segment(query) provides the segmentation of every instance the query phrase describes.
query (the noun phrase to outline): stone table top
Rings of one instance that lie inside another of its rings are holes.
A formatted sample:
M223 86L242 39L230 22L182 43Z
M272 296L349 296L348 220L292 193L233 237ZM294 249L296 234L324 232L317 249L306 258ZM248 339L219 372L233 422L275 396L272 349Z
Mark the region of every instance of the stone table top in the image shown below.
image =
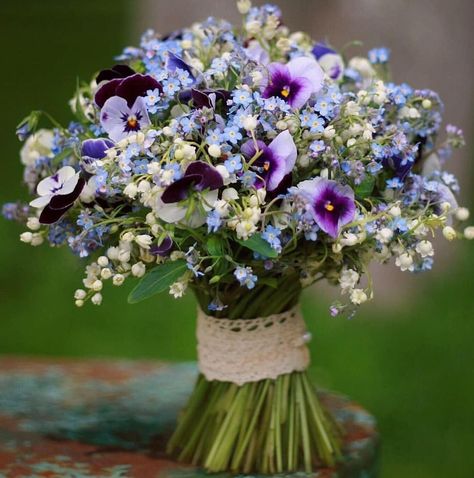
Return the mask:
M177 414L191 392L197 373L194 363L169 363L149 361L50 359L11 357L0 357L0 478L28 477L69 478L110 478L129 477L152 478L158 477L188 478L207 475L202 471L171 461L163 452L166 440L175 425ZM337 469L322 469L311 474L311 478L373 478L377 476L378 438L373 417L361 407L348 399L330 392L323 392L320 397L344 428L344 464ZM298 477L307 475L298 472Z

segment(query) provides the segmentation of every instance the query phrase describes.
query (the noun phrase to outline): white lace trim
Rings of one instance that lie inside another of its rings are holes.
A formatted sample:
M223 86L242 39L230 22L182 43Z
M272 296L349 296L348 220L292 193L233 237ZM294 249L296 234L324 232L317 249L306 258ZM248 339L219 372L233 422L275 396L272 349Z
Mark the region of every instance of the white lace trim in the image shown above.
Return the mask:
M245 383L267 379L275 379L280 375L305 370L309 364L309 353L306 343L312 338L306 328L298 305L292 309L286 312L265 317L252 319L223 319L209 316L199 309L197 322L198 360L199 370L203 373L207 380L214 380L232 382L241 385Z

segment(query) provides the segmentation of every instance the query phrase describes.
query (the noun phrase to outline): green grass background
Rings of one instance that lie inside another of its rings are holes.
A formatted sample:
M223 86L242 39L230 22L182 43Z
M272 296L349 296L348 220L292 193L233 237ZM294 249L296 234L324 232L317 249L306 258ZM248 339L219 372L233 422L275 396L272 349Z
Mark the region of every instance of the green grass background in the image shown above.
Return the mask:
M383 478L419 478L452 477L469 478L474 476L474 324L473 274L474 266L474 247L473 243L456 246L458 252L448 271L436 270L420 278L420 286L414 298L398 307L387 307L382 300L364 308L355 320L330 319L326 312L330 299L322 295L306 294L302 305L315 338L311 344L314 374L321 384L348 394L372 411L377 418L383 439ZM134 306L126 304L126 289L106 288L103 306L75 309L71 294L80 285L83 265L66 250L30 247L17 241L22 228L0 219L0 354L95 356L192 360L195 356L194 323L194 303L191 297L178 302L164 295ZM70 118L66 104L75 86L77 76L88 79L92 72L111 64L112 58L128 42L138 40L128 38L125 0L78 1L21 0L0 5L0 43L2 47L2 74L0 78L1 202L25 196L18 157L19 144L14 134L15 124L32 109L45 109L64 123Z

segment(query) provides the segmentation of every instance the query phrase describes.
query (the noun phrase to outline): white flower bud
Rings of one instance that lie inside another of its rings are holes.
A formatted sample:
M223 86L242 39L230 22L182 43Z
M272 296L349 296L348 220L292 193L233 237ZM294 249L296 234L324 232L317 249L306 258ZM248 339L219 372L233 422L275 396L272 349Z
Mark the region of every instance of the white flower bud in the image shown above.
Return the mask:
M433 246L431 242L427 240L422 240L417 244L415 249L423 258L427 257L432 256L434 255L434 251Z
M393 232L390 228L385 227L378 231L376 235L376 239L382 243L385 244L389 242L390 242L393 237L394 233Z
M33 236L33 234L32 233L28 231L29 232L25 232L21 234L20 235L20 241L26 243L31 243Z
M423 99L422 102L422 107L425 109L430 109L432 107L432 103L431 100L427 99Z
M362 289L354 289L351 291L350 298L352 303L356 305L359 305L367 301L367 296L364 290Z
M127 232L121 236L121 240L125 242L132 242L135 238L134 234L131 232L129 231Z
M351 138L347 141L346 146L349 148L354 145L356 144L356 140L355 138Z
M101 290L102 290L103 284L101 280L97 279L91 285L91 289L97 292Z
M398 267L403 271L409 270L412 271L414 267L413 266L413 259L410 254L406 253L402 253L396 258L395 263L397 267Z
M136 277L140 277L144 276L146 271L146 267L144 263L142 262L137 262L139 263L135 263L131 268L131 271L132 275Z
M343 246L339 243L334 243L332 246L332 250L335 254L339 254L342 250Z
M102 267L106 267L109 263L109 261L108 257L104 256L100 256L97 260L98 265Z
M334 127L335 126L329 125L324 129L323 136L328 139L332 139L335 135L336 133Z
M470 216L470 212L468 208L463 207L459 207L456 211L455 216L456 214L456 218L460 221L464 221L468 220Z
M138 235L135 237L135 241L138 245L144 249L149 249L152 243L153 239L150 235L146 234L141 234L143 235Z
M444 237L449 241L456 239L457 235L455 230L450 226L445 226L442 231Z
M442 202L440 206L442 211L445 213L447 213L451 210L452 206L450 202L444 201L446 202Z
M208 152L210 156L216 158L220 158L222 153L221 150L220 146L215 144L213 144L208 147Z
M38 218L36 217L29 217L26 224L27 228L33 231L36 231L40 229L41 225Z
M278 120L276 124L276 128L281 131L286 130L288 127L287 123L283 120Z
M343 237L341 238L340 243L343 246L352 246L358 243L358 237L356 234L352 233L345 233Z
M117 247L109 247L107 250L106 254L110 260L118 260L119 252L119 248Z
M390 212L388 213L394 217L397 217L401 215L401 210L399 206L397 205L395 205L391 207L388 212Z
M80 299L76 299L78 300L75 300L75 303L76 307L82 307L84 305L84 301Z
M126 196L132 199L135 199L137 195L138 191L138 188L136 184L132 182L127 185L123 191Z
M107 280L111 278L112 276L112 271L110 268L106 267L102 269L100 275L102 279Z
M244 117L242 120L242 125L244 129L248 131L252 131L256 129L258 124L256 116L252 116L251 115Z
M237 8L240 14L244 15L248 13L252 5L250 0L238 0L237 3Z
M92 304L96 305L100 305L102 302L102 295L99 293L97 293L93 295L91 299Z
M112 282L114 286L120 286L124 283L125 277L123 274L115 274L113 277Z
M464 237L469 240L473 240L474 238L474 226L469 226L464 229Z
M74 294L74 298L78 300L83 300L86 296L87 294L85 290L81 289L77 289Z
M231 187L227 188L222 192L222 199L224 199L226 201L237 200L239 197L237 190Z
M121 249L120 248L118 256L118 260L123 263L127 263L130 259L130 252L129 250Z
M33 233L31 241L31 245L33 246L37 246L41 245L44 241L44 239L42 235L38 233Z

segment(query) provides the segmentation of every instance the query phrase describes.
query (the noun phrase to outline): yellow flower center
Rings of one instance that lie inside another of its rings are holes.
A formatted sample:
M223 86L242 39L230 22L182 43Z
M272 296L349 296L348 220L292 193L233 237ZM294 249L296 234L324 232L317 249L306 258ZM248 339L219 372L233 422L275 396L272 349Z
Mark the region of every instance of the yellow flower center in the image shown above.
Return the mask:
M285 98L287 98L289 96L290 92L290 88L287 86L286 86L281 90L280 94Z
M327 211L332 212L334 209L334 205L329 201L327 201L325 205L326 206L324 206Z
M270 169L270 163L271 162L267 161L263 164L263 168L266 172L267 171Z
M127 125L132 129L136 127L138 122L136 117L134 116L130 116L127 121Z

